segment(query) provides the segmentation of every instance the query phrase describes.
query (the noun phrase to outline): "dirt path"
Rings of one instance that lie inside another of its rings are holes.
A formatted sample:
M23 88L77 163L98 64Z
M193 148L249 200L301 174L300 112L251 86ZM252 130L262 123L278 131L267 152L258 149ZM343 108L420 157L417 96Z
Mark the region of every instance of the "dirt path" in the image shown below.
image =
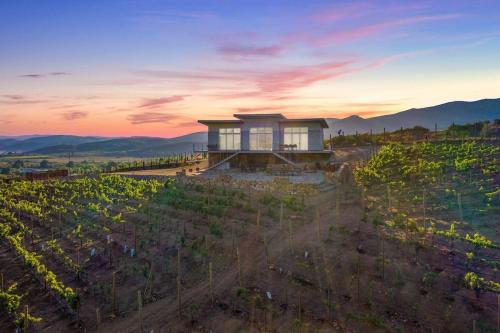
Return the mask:
M320 209L320 234L325 238L333 218L329 203L333 197L333 191L310 198L310 208L304 213L286 217L281 230L277 221L267 218L263 219L261 228L268 242L268 252L271 259L271 269L267 264L263 242L255 225L247 225L243 236L238 242L240 248L242 272L245 287L251 290L257 290L261 293L271 290L274 300L267 300L271 307L282 313L281 317L273 322L274 327L288 327L293 321L294 314L293 306L297 301L293 293L283 286L294 270L294 261L300 261L306 251L317 258L321 256L319 243L317 241L317 229L314 220L315 208ZM224 269L214 273L214 290L217 300L216 304L210 304L208 278L188 289L184 289L182 294L183 316L179 321L177 302L175 293L151 304L145 305L143 311L143 319L144 327L155 332L207 332L211 329L215 332L236 332L249 327L248 321L252 314L234 300L238 286L238 268L235 258L231 259L231 250L226 247L225 256L227 262ZM114 330L122 332L136 332L139 327L138 314L131 312L124 318L118 318L103 324L103 331ZM344 210L342 216L344 222L354 224L360 216L359 208L351 206L349 210ZM201 316L194 325L189 324L190 308L193 303L199 305ZM293 219L293 241L294 255L291 254L288 239L288 219ZM303 315L313 321L316 315L313 310ZM312 299L317 297L317 292L303 295L304 299ZM321 316L325 314L324 308L318 308L317 311ZM292 305L291 310L277 310Z

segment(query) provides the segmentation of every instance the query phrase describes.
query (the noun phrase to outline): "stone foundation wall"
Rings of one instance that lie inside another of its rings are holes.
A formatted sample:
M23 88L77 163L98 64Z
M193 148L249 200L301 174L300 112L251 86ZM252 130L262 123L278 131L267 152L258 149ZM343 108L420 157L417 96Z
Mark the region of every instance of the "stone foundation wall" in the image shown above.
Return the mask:
M245 171L260 170L266 169L268 165L275 164L284 164L286 162L272 154L268 153L253 153L249 154L241 153L228 162L228 167L233 168L237 168ZM284 153L280 155L306 169L322 169L324 165L328 164L332 154L318 153ZM209 153L209 165L211 166L218 163L232 154L233 153Z

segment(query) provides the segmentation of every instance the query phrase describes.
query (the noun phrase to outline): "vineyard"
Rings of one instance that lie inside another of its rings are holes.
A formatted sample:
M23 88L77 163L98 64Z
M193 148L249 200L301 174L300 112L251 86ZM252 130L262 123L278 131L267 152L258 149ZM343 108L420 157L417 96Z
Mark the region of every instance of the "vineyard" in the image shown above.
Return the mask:
M466 143L387 144L368 161L352 161L346 164L353 177L342 177L325 187L290 183L279 177L268 186L223 176L216 179L185 177L142 180L114 175L34 182L19 180L0 183L0 220L1 326L13 330L17 327L26 332L109 332L369 332L497 332L500 285L498 281L500 200L499 147L467 141Z

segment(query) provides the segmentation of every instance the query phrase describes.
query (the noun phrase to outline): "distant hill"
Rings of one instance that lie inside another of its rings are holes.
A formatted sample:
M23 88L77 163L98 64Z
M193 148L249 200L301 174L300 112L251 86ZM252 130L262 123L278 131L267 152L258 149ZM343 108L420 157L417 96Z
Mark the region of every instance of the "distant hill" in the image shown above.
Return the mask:
M207 132L197 132L173 138L139 137L111 138L88 136L87 137L67 135L9 137L0 137L0 152L11 152L41 154L65 154L72 152L79 154L116 156L129 156L146 157L191 152L194 144L199 146L207 143ZM420 109L412 109L389 115L367 118L352 116L343 119L327 118L330 128L325 130L325 138L331 133L335 135L340 128L347 134L370 132L378 133L384 130L392 131L402 127L407 128L419 125L433 130L436 123L439 129L446 128L453 123L461 124L500 118L500 99L484 99L479 101L469 102L457 101Z
M153 156L191 152L194 144L200 145L207 143L207 132L196 132L173 138L137 137L116 138L96 137L86 137L66 135L40 136L27 136L26 138L16 137L0 137L0 151L35 154L67 154L68 152L97 155L149 156Z
M31 154L64 154L70 152L92 155L127 156L147 157L192 152L193 144L199 145L207 143L207 132L197 132L173 138L136 137L105 139L102 138L99 140L77 144L65 144L52 145L27 151Z
M328 137L330 133L336 134L339 129L343 130L346 134L350 134L368 132L371 130L375 133L383 132L384 128L388 131L392 131L402 127L407 128L419 125L431 129L437 124L438 128L442 129L446 128L453 123L460 124L489 120L500 118L500 99L485 99L471 102L456 101L434 106L418 109L414 108L394 114L368 118L364 118L357 116L352 116L342 119L327 118L330 129L325 131L325 136Z
M58 145L76 145L84 143L101 141L107 139L100 137L88 137L68 135L51 135L49 136L40 136L30 137L26 139L10 138L0 139L0 149L5 151L18 152L26 152L32 150L40 149L46 147Z

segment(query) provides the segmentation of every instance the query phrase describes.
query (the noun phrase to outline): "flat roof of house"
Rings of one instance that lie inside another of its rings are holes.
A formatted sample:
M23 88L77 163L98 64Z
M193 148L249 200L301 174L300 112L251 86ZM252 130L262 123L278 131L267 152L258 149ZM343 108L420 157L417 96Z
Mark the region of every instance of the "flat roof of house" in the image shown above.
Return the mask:
M324 118L300 118L290 119L286 118L283 114L277 113L271 114L234 114L233 116L238 119L230 120L199 120L197 122L205 125L214 124L239 124L243 123L243 120L248 119L273 118L277 118L280 122L287 123L291 123L310 122L319 123L324 128L328 128L329 126Z
M234 124L240 124L244 122L240 120L198 120L198 123L205 124L203 125L216 124L227 124L225 123Z
M285 123L304 122L318 122L321 124L322 128L327 128L329 127L328 124L324 118L298 118L294 119L284 119L279 122Z
M270 114L233 114L233 117L240 119L250 119L269 118L273 118L286 119L286 117L280 113L274 113Z

